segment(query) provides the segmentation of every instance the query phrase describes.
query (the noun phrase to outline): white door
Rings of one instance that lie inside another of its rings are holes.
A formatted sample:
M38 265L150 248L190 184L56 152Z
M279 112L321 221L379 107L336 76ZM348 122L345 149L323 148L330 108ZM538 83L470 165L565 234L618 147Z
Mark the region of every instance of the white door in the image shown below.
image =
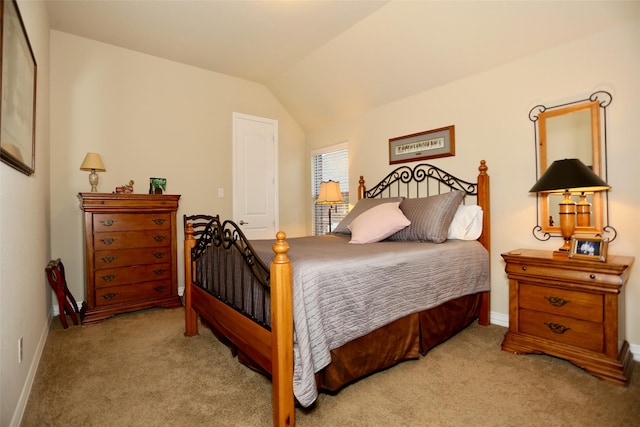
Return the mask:
M278 122L274 120L237 113L233 113L233 214L234 220L242 229L249 239L274 239L278 228L277 196L277 146Z

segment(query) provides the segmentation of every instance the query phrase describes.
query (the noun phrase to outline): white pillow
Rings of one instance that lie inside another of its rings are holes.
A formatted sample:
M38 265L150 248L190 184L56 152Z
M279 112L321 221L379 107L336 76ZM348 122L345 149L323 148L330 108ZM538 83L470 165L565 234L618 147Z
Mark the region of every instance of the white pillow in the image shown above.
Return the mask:
M362 244L377 242L385 239L400 230L410 225L410 221L406 217L400 209L398 201L391 203L386 203L373 207L362 213L354 219L348 227L351 232L352 237L349 243Z
M448 233L448 239L469 240L475 240L479 238L482 232L483 210L477 205L459 205L449 228Z

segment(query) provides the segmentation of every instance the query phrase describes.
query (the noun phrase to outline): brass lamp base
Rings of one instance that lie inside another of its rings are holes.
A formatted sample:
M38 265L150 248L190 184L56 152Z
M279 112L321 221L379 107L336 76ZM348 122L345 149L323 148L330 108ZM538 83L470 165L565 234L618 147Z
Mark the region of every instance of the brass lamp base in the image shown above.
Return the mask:
M574 232L576 223L576 203L570 198L571 194L568 190L563 193L564 198L559 205L559 214L561 234L563 235L564 243L558 250L562 252L570 252L571 238Z

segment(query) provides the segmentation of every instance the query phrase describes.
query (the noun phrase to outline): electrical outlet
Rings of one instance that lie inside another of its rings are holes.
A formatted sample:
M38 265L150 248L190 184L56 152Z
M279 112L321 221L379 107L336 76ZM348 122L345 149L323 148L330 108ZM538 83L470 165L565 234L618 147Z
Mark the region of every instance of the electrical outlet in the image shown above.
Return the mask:
M19 365L22 361L23 357L23 337L21 336L18 341L18 361Z

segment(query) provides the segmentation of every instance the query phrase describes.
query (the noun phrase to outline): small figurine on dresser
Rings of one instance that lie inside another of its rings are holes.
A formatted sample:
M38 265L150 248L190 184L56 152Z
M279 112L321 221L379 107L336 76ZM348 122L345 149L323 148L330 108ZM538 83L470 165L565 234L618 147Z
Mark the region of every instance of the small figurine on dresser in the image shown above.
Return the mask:
M121 186L117 186L115 190L115 193L120 194L130 194L134 192L134 180L130 180L128 184Z

